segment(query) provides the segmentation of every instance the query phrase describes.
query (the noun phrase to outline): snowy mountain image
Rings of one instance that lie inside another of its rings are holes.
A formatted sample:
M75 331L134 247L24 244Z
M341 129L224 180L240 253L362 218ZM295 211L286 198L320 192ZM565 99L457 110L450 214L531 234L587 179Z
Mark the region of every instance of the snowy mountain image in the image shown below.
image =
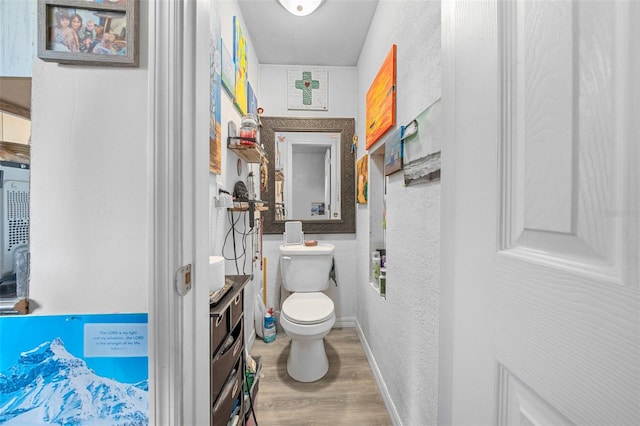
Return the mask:
M128 384L96 375L83 360L74 356L67 351L61 339L57 338L50 342L45 342L33 349L22 353L16 364L7 371L0 373L0 424L4 426L25 425L31 426L48 424L63 425L120 426L149 425L148 385L146 380L136 384Z

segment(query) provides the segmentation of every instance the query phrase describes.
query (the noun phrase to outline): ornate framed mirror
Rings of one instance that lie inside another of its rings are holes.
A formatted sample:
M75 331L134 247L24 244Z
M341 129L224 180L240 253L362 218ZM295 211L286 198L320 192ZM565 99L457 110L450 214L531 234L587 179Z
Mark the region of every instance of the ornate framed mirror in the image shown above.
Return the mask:
M267 202L268 210L261 213L263 218L263 233L268 234L280 234L284 232L284 223L289 220L302 220L305 234L326 233L355 233L355 176L354 155L351 151L352 140L355 133L355 120L350 118L312 118L266 117L261 117L260 140L264 147L268 161L268 180L266 188L261 189L261 199ZM320 175L313 175L313 170L317 170Z

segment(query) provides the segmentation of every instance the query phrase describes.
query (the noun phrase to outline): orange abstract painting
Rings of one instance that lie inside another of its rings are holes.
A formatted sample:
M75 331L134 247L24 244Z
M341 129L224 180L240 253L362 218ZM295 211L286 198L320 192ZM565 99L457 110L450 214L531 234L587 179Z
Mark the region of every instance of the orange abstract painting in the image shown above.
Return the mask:
M396 82L396 45L394 44L389 52L368 91L366 95L366 149L368 149L388 130L395 125Z

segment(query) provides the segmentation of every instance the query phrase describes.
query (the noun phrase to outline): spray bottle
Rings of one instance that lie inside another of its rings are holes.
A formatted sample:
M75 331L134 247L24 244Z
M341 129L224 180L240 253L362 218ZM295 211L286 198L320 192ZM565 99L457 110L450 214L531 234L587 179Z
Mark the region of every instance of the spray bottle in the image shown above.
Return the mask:
M273 315L273 308L272 306L264 316L263 337L265 343L269 343L274 341L276 337L276 327L275 318Z

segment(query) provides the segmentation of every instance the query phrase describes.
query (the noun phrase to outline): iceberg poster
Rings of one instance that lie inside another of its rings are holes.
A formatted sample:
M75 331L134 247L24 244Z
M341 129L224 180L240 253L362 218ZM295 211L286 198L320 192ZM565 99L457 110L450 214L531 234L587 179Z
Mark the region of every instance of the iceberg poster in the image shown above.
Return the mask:
M0 425L7 426L63 425L120 426L149 425L148 378L148 314L95 314L91 315L21 316L0 316Z

